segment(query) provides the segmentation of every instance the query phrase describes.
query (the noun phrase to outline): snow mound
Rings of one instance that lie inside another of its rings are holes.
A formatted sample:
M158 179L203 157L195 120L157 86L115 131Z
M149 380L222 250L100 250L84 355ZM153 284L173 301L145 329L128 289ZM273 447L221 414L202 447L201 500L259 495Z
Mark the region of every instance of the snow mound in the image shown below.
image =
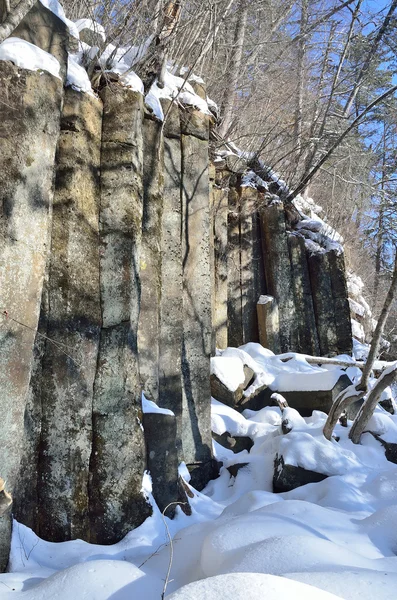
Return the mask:
M347 566L351 568L372 568L375 561L365 558L350 550L328 540L314 537L309 535L298 535L292 534L287 536L278 536L272 537L235 552L233 556L224 561L221 569L221 573L246 573L253 572L278 575L288 572L298 572L322 570L335 566Z
M57 573L21 592L7 592L5 585L1 592L1 598L12 598L16 600L47 600L51 598L57 598L57 600L68 600L72 598L88 600L106 600L113 598L119 600L140 600L144 598L159 598L163 587L163 580L152 575L149 577L137 567L125 561L111 560L96 560L79 564Z
M333 571L305 573L289 573L284 576L290 579L311 585L333 594L335 594L346 600L362 600L368 598L375 598L378 600L395 600L396 596L397 582L397 574L391 573L375 572L371 570L359 569L352 571L342 569L339 571Z
M310 600L334 600L341 597L320 590L311 586L275 576L250 573L237 573L214 577L192 583L183 587L172 595L165 597L169 600L230 600L231 597L235 600L265 600L291 600L291 598Z

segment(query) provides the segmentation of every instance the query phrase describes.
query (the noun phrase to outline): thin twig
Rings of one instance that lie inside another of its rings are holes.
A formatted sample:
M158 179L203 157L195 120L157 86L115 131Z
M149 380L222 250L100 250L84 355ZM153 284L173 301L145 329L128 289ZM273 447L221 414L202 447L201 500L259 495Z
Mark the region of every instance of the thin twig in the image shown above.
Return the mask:
M161 596L161 600L164 600L166 591L169 581L172 566L174 550L173 549L173 542L165 516L166 510L173 505L177 505L181 506L189 503L185 502L175 501L170 503L166 506L162 512L162 518L165 526L170 547L170 556L168 568L167 573L164 584L163 590Z
M79 367L83 368L83 365L75 360L72 356L66 353L61 346L69 348L66 344L56 341L47 336L48 335L43 334L36 329L10 316L7 311L3 311L0 316L4 319L8 319L25 328L32 331L40 337L44 338L44 339L52 344L62 353L74 362Z

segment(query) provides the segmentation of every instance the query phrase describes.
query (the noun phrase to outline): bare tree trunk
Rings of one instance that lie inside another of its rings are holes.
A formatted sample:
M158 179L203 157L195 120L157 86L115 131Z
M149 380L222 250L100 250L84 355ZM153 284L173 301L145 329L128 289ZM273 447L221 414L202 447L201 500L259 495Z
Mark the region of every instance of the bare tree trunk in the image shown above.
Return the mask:
M392 282L388 293L372 340L369 354L363 372L361 380L356 386L351 386L340 393L331 408L325 425L323 431L324 436L330 440L335 426L342 414L352 402L363 397L367 390L369 376L379 349L380 340L386 320L390 310L397 287L397 253L396 255ZM393 382L397 372L397 362L394 367L390 367L382 373L377 383L371 392L356 418L351 431L350 436L354 443L358 443L364 429L372 415L380 396L382 392L390 383L386 384L382 387L386 374L389 382L390 368L394 374L390 382Z
M308 20L308 0L302 0L300 22L300 37L298 47L297 76L297 83L296 104L294 126L294 140L297 157L299 161L302 150L302 121L303 103L305 88L305 71L306 49L306 32Z
M323 116L321 124L317 134L316 135L317 140L314 144L306 160L305 169L303 176L304 177L308 174L313 165L314 160L318 151L319 144L319 140L322 140L325 129L328 123L328 118L341 73L351 41L354 31L355 24L359 16L362 0L358 0L355 8L353 12L347 36L332 83L330 92ZM311 137L314 137L314 129L311 133ZM328 55L325 58L326 61L328 59Z
M161 20L163 12L163 0L157 0L156 3L155 10L155 14L153 22L153 32L158 35Z
M383 144L382 163L382 169L381 192L382 198L379 213L376 251L375 262L375 267L374 288L373 295L375 312L378 304L378 295L382 262L383 242L383 233L384 203L383 205L386 173L386 124L383 122L383 133L382 140Z
M323 433L326 439L331 440L333 431L339 419L344 412L352 402L363 398L363 392L358 392L355 386L352 385L342 391L337 397L332 405L323 429Z
M374 308L376 312L380 280L380 274L382 261L383 237L383 210L381 206L379 215L378 226L377 239L377 243L375 259L375 268L374 283L373 296Z
M220 135L225 139L232 125L233 117L234 103L241 69L246 28L248 11L248 2L245 0L240 0L237 15L237 21L235 31L233 49L229 67L229 75L228 82L224 91L224 100L222 105L224 118L223 122L219 130Z
M392 366L387 369L378 380L374 387L369 394L366 401L361 408L354 422L350 431L349 436L353 443L358 444L360 441L361 436L373 414L383 391L389 386L397 380L397 361Z
M5 490L5 484L4 480L0 477L0 517L3 515L12 503L12 498L10 494Z
M302 355L307 363L315 365L332 365L346 367L357 367L363 370L365 363L360 361L356 361L352 359L351 361L345 360L341 360L337 358L327 357L318 357L306 355ZM277 356L283 362L287 362L295 358L295 354L291 353L286 353Z
M227 17L235 1L236 0L229 0L229 2L222 14L215 27L213 35L209 37L204 45L202 50L200 59L203 60L211 48L211 47L219 32L221 26Z
M397 86L395 85L379 96L364 109L340 135L331 147L319 161L315 165L311 170L301 181L295 189L286 199L288 201L292 201L297 195L303 191L314 176L333 153L340 145L345 138L362 120L376 105L380 103L397 90Z
M36 2L38 0L21 0L16 7L10 10L10 3L6 4L8 12L6 17L0 26L0 43L10 36L13 31L18 25Z
M391 309L392 304L397 288L397 254L396 252L392 281L388 292L380 315L375 330L371 344L370 350L363 373L361 380L356 389L367 391L369 377L375 360L379 351L380 343L385 324Z

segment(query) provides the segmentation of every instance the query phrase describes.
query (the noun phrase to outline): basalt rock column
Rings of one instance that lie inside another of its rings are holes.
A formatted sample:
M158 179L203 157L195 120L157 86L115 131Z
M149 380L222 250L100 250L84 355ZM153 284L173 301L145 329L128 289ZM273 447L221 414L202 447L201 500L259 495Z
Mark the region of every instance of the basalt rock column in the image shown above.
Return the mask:
M241 287L241 278L240 213L240 197L238 189L234 185L229 188L228 200L227 265L227 307L228 329L227 334L229 346L238 347L243 344L242 308Z
M146 397L153 401L158 402L159 396L158 388L159 382L159 345L161 282L161 222L163 210L163 140L161 123L145 117L143 129L144 155L143 166L143 208L142 235L140 259L140 275L141 289L140 310L138 332L138 347L141 384Z
M93 388L95 378L101 323L99 291L99 260L98 239L99 217L99 177L101 142L102 103L88 94L82 94L69 87L66 91L61 121L61 131L57 154L52 233L47 289L48 296L47 337L43 359L40 387L42 409L41 414L42 421L39 458L38 513L38 533L43 538L52 541L64 541L68 539L89 539L88 500L89 465L91 450Z
M228 181L231 175L226 172L218 171L216 173L215 184L212 191L213 203L212 207L213 223L214 249L214 297L213 328L215 335L215 346L222 349L228 347L228 337L227 322L228 314L227 310L228 294L228 255L227 251L228 237Z
M182 127L182 253L183 277L183 332L182 355L183 406L182 417L182 445L185 462L191 468L193 485L202 488L213 475L211 426L210 421L210 362L212 329L211 308L210 239L210 223L208 157L209 118L195 109L181 111Z
M241 210L240 217L240 266L241 272L240 279L241 283L242 339L243 344L250 342L259 342L258 322L256 306L259 299L265 292L264 270L258 214L258 208L263 200L262 194L252 187L242 187L240 201Z
M293 276L293 281L295 297L296 319L296 327L298 331L299 343L299 352L314 355L318 355L320 350L314 311L312 293L310 282L310 278L306 255L305 242L303 237L296 235L289 235L288 239Z
M164 113L168 115L164 127L164 170L163 209L161 225L161 271L162 275L160 309L159 364L159 403L161 407L168 408L175 414L177 429L176 438L179 460L183 460L182 449L182 397L181 360L183 329L182 270L181 211L181 140L179 110L175 103L171 104L166 100L162 100Z
M2 450L1 477L6 480L9 491L13 494L18 473L21 456L21 446L24 428L24 415L33 361L33 346L38 322L41 298L49 241L53 193L53 165L58 136L62 94L62 82L46 72L39 73L19 69L10 62L0 62L0 137L1 141L0 164L0 192L2 211L0 221L0 305L2 315L0 333L0 446ZM5 516L0 522L0 543L3 557L7 555L10 530L9 522ZM4 559L0 569L5 569ZM7 311L8 317L2 311Z
M344 256L343 252L339 252L333 250L328 253L328 261L330 270L332 293L334 305L335 324L337 341L337 348L338 354L352 354L352 335L350 313Z
M308 261L312 293L314 309L319 340L320 352L321 356L330 356L338 354L334 307L332 292L332 286L327 253L314 253L308 255Z
M279 307L280 342L281 352L292 351L298 349L298 338L295 317L295 306L292 269L290 260L283 203L276 201L260 210L260 214L265 270L267 293L275 298Z
M93 405L93 443L91 459L90 501L91 541L97 543L113 543L119 541L128 531L142 523L152 511L140 491L145 463L144 439L139 420L141 405L137 345L137 331L139 311L139 270L142 217L143 134L143 99L141 94L116 84L103 89L101 96L104 104L103 117L101 161L100 254L100 276L102 319L102 327Z

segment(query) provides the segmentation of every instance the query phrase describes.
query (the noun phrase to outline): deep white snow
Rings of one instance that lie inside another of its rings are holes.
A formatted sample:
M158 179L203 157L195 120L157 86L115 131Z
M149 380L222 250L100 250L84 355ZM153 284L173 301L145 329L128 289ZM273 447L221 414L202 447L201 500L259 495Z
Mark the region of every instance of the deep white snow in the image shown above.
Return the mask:
M172 540L173 557L170 577L166 587L166 597L175 600L228 600L232 596L237 600L300 598L318 600L337 598L348 600L396 600L397 582L397 465L387 462L383 446L369 433L363 434L361 445L354 445L348 438L349 429L337 424L335 435L339 440L327 441L321 433L327 416L316 410L310 418L303 418L292 408L285 409L282 415L279 407L268 407L256 412L246 410L243 415L213 399L212 404L212 428L214 432L249 437L255 442L249 454L246 450L236 454L214 442L215 456L224 463L219 478L211 482L202 493L193 490L191 518L179 511L174 521L167 521ZM145 474L142 488L153 504L154 514L139 528L131 532L120 542L112 546L95 546L79 540L57 544L42 541L29 529L15 522L9 573L0 575L0 599L37 600L81 598L92 600L160 600L170 559L170 546L164 519L152 500L150 475ZM249 359L255 363L257 377L282 380L294 373L310 379L321 371L323 377L329 377L339 371L336 367L312 367L299 354L287 363L257 344L248 344L240 349L229 349L219 356L236 366L238 359L242 365ZM282 454L287 463L327 474L328 478L319 483L307 485L287 493L274 494L272 490L273 465L276 454ZM397 443L397 416L390 415L378 407L369 425L370 429L387 441ZM232 478L226 468L237 463L245 464ZM281 419L287 419L292 430L284 436L281 431ZM144 412L153 410L152 404L144 398ZM181 464L180 475L189 480L186 466ZM348 367L350 377L357 378L357 367Z

